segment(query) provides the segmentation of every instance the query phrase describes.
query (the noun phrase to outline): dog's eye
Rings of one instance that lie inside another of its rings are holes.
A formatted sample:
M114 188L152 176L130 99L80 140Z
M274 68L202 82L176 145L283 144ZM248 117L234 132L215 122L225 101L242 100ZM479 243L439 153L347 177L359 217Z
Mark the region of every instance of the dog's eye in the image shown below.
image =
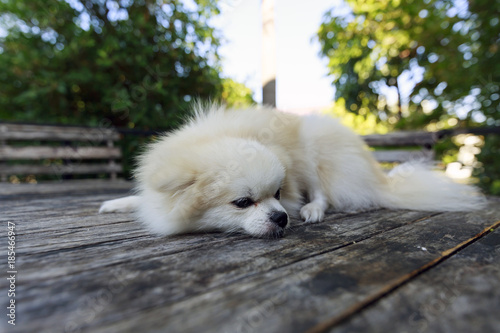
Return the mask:
M274 198L278 200L280 200L281 195L280 190L279 188L278 191L275 193Z
M254 201L251 199L247 197L243 197L245 198L240 198L231 202L234 205L239 208L246 208L254 204Z

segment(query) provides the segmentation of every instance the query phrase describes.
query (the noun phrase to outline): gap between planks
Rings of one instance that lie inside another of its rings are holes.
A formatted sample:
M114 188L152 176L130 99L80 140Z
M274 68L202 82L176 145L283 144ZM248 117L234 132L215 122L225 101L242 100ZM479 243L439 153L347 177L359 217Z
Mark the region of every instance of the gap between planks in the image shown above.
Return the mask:
M389 295L401 287L405 285L420 275L431 269L454 255L461 250L471 245L491 232L495 229L500 226L500 219L474 236L449 249L442 252L440 256L417 269L401 277L392 283L383 288L378 292L360 302L355 304L337 316L331 318L331 319L318 324L310 329L305 332L307 333L318 333L325 332L344 322L360 312L373 305L383 298Z
M315 252L312 254L280 266L275 267L269 270L270 271L278 269L295 264L308 259L341 249L364 241L372 238L384 233L389 232L396 229L410 225L429 219L442 214L443 213L434 213L428 215L406 223L371 233L367 236L354 240L339 244L322 251ZM301 224L299 227L307 226L307 224Z

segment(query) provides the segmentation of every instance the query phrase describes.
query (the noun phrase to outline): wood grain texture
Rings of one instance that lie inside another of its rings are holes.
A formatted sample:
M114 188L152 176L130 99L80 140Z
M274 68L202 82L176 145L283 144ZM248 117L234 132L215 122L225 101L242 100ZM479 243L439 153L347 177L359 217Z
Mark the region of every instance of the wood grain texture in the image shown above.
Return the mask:
M387 331L392 320L399 331L411 330L407 320L414 312L423 313L422 304L439 294L439 290L459 272L467 273L465 284L472 286L460 288L461 301L447 307L446 315L437 328L448 326L454 329L474 331L474 316L479 315L485 329L498 322L484 311L488 306L492 315L499 309L494 297L500 280L473 267L489 267L499 253L489 254L489 249L497 250L497 232L490 233L470 244L463 243L500 219L500 200L492 199L488 208L480 212L457 213L375 210L353 214L337 213L329 214L322 223L308 224L294 220L292 229L280 240L257 239L241 234L206 233L166 237L152 236L128 214L96 214L101 201L129 194L133 185L125 182L79 182L0 187L0 221L16 222L19 281L16 295L19 322L14 329L1 320L0 329L10 332L302 332L341 316L348 318L332 328L345 332L357 327L369 331ZM420 274L410 275L442 257L445 252L449 256ZM410 320L422 326L421 317L413 315ZM0 290L5 290L8 281L1 279ZM470 258L461 258L466 251L473 251ZM481 250L474 250L482 241L487 243ZM465 319L457 322L456 316L466 313ZM6 247L6 237L1 237L0 246ZM463 248L456 252L448 252L461 244ZM405 283L392 288L402 278ZM364 306L368 299L372 305Z
M103 127L99 128L65 126L36 125L26 124L14 124L0 123L0 140L21 140L19 141L34 140L61 141L86 141L90 143L104 142L109 140L116 141L120 138L120 134L112 128Z
M3 144L0 148L0 175L2 183L6 181L9 175L55 175L60 176L70 174L110 174L112 179L116 179L117 173L122 171L121 165L115 160L121 158L122 154L119 148L114 147L114 143L121 137L113 128L95 128L64 126L52 126L17 124L0 124L0 140ZM45 159L65 159L64 165L53 164L47 165L42 165L31 162ZM106 164L85 163L86 160L106 160ZM25 160L23 165L19 160Z
M70 174L94 174L116 172L121 172L123 168L120 164L113 163L113 164L105 163L107 164L98 163L94 164L80 163L71 163L63 165L54 164L52 165L0 165L0 173L9 174L20 174L49 175L53 174L57 175Z
M47 159L71 159L75 160L94 159L116 159L121 157L121 152L119 148L113 147L39 147L35 146L29 147L16 147L7 146L3 147L0 147L0 160L26 159L30 160Z
M381 332L401 332L405 331L420 332L497 332L500 326L500 316L497 315L500 308L500 291L499 287L500 275L500 233L496 229L456 255L450 258L437 267L422 274L400 290L353 317L348 321L329 331L332 332L365 332L376 326Z
M394 132L382 135L375 134L362 136L365 142L370 146L432 146L438 141L439 137L439 133L435 132L427 132L407 131L402 132Z
M433 160L435 155L433 150L424 149L420 150L398 150L376 151L371 152L375 158L378 162L399 163L410 161L428 161Z
M50 200L50 197L42 196L43 195L65 196L70 195L79 196L88 194L90 199L92 194L106 192L120 192L125 194L134 187L133 183L123 180L118 180L114 181L95 179L87 179L85 180L72 180L57 182L52 181L35 184L24 183L20 184L12 184L8 183L0 184L0 206L3 202L10 201L19 201L19 196L41 196L41 198ZM27 206L24 202L23 206Z

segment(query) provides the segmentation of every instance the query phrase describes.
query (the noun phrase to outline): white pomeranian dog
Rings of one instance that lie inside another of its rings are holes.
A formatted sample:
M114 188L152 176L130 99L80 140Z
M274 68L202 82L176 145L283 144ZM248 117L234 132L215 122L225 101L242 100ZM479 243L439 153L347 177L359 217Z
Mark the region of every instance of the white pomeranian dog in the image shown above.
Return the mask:
M135 175L137 180L137 195L104 202L100 209L100 213L134 211L138 219L156 233L166 235L202 231L243 231L255 237L281 237L289 223L289 216L299 216L307 222L317 222L322 220L327 209L338 211L357 211L380 207L399 209L438 211L466 211L482 208L487 200L474 187L456 183L418 163L400 165L386 175L379 167L361 138L336 120L326 116L299 116L268 109L226 110L219 105L198 106L191 120L181 128L160 138L148 147L140 157Z

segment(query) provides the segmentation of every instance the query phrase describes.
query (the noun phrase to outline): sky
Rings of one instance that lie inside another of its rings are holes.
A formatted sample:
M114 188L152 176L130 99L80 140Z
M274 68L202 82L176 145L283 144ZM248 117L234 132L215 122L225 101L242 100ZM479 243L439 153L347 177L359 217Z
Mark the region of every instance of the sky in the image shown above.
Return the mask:
M318 30L325 12L341 2L340 0L311 0L306 5L304 0L275 0L275 11L277 67L276 91L277 95L277 108L285 110L315 109L322 109L332 103L334 95L334 89L331 84L331 79L327 77L327 59L319 57L320 46L319 42L313 38ZM223 75L244 83L254 91L254 97L258 103L262 101L261 85L261 0L224 0L222 4L222 14L214 23L221 31L225 41L219 50L223 60Z

